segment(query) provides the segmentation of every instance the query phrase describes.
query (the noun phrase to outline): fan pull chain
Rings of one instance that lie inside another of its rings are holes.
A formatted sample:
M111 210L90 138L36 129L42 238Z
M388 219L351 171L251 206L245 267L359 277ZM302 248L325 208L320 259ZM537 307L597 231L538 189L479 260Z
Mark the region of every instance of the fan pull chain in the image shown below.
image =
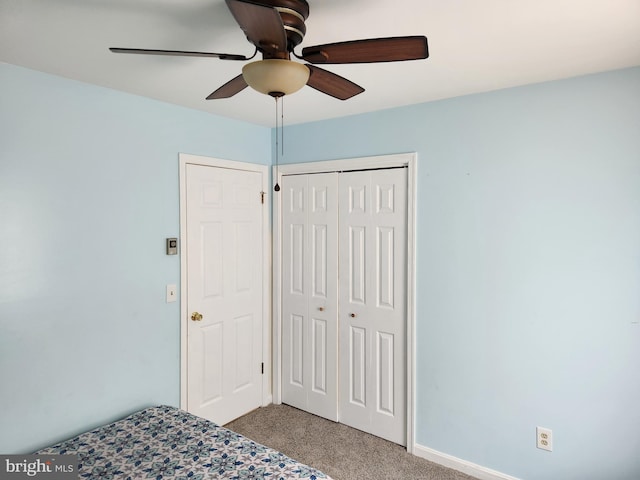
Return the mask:
M279 97L275 97L275 107L276 105L275 112L276 134L275 157L275 182L274 191L278 192L280 191L280 187L278 183L278 163L279 147L278 143L279 138L278 125L278 101Z

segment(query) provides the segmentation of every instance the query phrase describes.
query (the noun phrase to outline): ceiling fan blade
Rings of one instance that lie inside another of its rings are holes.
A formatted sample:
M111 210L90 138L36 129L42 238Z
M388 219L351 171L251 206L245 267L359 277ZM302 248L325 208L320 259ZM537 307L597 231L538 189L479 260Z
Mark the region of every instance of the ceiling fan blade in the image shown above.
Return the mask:
M321 92L341 100L346 100L365 91L363 88L347 79L328 71L312 65L306 64L311 73L307 85Z
M155 55L178 56L207 57L211 57L226 60L247 60L250 58L243 55L221 53L199 52L188 51L170 50L141 49L133 48L109 48L110 51L116 53L140 54Z
M227 5L232 14L250 42L254 44L259 50L269 53L280 52L287 52L287 38L283 22L279 13L275 8L263 5L240 0L226 0Z
M206 98L207 100L227 98L231 97L244 89L248 86L242 74L239 75L223 85L216 90L207 97Z
M406 37L393 37L350 41L307 47L302 49L302 59L315 64L372 63L423 59L428 57L427 37L423 36L408 36Z

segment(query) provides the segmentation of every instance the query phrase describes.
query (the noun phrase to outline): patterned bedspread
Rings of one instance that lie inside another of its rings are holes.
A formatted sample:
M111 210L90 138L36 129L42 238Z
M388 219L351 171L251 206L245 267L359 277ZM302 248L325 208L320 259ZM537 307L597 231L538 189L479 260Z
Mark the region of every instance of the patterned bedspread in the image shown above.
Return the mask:
M150 478L158 480L251 479L331 479L322 472L300 463L275 450L254 442L238 434L209 421L172 407L160 406L143 410L114 423L99 428L53 446L40 450L35 454L77 454L79 459L78 478L113 480Z

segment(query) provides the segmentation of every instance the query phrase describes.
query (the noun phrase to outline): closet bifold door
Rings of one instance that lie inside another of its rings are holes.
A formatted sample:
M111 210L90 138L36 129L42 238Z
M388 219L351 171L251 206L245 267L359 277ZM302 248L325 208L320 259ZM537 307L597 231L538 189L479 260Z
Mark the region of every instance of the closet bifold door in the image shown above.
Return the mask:
M339 183L339 360L339 414L340 422L402 445L406 445L406 292L407 226L407 168L389 169L341 173Z
M281 183L282 227L282 402L334 421L338 421L338 327L337 323L338 285L338 218L337 193L338 173L315 174L283 176Z

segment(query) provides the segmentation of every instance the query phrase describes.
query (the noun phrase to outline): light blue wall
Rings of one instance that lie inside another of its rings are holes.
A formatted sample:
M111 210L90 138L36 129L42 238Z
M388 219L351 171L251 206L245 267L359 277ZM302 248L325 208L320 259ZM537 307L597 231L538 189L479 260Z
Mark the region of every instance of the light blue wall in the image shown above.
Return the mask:
M414 151L418 153L417 244L417 441L420 445L527 480L640 479L640 324L640 279L640 67L584 77L464 97L352 117L287 127L284 163L292 163ZM535 426L553 428L555 446L552 454L535 448Z
M0 63L0 313L0 453L24 453L152 404L179 405L179 303L165 304L165 284L179 282L179 258L165 256L164 238L179 235L178 152L265 164L270 162L270 133L267 129Z
M640 68L636 68L286 128L286 163L414 151L418 152L417 379L417 441L421 445L525 479L637 479L640 475L640 324L640 265ZM0 322L0 453L25 452L150 404L179 404L179 317L177 304L164 304L164 285L179 282L179 258L164 256L164 237L178 235L178 151L269 164L270 130L6 65L0 67ZM534 448L535 425L553 428L555 445L553 454Z

